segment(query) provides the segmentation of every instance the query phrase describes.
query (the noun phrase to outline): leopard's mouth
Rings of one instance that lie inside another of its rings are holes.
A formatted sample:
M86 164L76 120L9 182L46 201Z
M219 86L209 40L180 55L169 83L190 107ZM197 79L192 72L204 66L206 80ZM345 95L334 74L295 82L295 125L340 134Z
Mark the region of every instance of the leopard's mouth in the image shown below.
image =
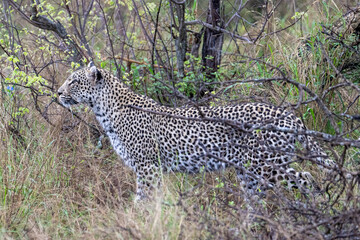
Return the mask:
M69 96L60 96L59 101L60 99L60 103L64 106L68 108L69 107L73 105L78 104L78 102Z

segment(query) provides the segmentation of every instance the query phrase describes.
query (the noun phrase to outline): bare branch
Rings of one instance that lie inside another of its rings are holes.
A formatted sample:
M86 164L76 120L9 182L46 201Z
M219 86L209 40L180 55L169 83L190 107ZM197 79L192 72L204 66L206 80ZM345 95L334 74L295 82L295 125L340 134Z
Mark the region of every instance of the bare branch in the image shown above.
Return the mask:
M22 17L24 19L31 24L39 28L52 31L63 40L63 41L68 47L67 53L71 56L71 60L80 64L81 65L83 64L81 60L83 55L76 43L70 38L66 30L62 24L58 21L54 22L48 18L38 14L38 12L35 1L32 5L32 9L30 17L25 13L21 9L19 5L12 0L8 0L9 3Z
M194 20L192 21L186 21L185 24L188 25L201 25L207 28L217 31L225 33L232 37L232 38L239 39L247 43L251 44L255 43L249 39L245 37L240 36L230 31L223 28L222 28L215 26L215 27L210 24L207 23L200 20Z

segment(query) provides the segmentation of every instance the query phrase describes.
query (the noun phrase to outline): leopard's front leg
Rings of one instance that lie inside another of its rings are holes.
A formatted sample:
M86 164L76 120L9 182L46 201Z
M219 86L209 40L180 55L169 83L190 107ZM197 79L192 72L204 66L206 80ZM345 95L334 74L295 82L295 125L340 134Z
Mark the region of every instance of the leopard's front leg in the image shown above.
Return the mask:
M161 168L157 167L153 165L148 166L144 164L140 165L136 167L137 184L136 193L136 197L135 201L140 200L153 197L154 191L159 189L161 184Z

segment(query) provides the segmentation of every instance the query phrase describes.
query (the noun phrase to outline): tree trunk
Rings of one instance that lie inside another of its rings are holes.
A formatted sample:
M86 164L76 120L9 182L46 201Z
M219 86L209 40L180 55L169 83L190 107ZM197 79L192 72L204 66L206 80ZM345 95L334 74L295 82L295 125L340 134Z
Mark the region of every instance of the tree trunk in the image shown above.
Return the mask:
M204 37L203 39L202 58L203 69L206 75L207 79L212 80L215 78L215 72L217 71L221 61L221 54L223 43L224 34L222 32L207 28L205 28ZM207 16L207 20L206 22L210 24L214 27L219 27L223 28L224 22L221 16L221 0L209 0L209 7ZM208 90L213 90L213 86L209 89Z
M175 6L177 16L178 24L178 28L179 34L175 39L176 50L177 62L177 66L178 70L179 78L183 78L185 75L184 63L186 59L187 39L187 35L185 21L185 5L186 4L183 3L179 4L174 4ZM176 26L176 20L174 16L173 17L173 21Z

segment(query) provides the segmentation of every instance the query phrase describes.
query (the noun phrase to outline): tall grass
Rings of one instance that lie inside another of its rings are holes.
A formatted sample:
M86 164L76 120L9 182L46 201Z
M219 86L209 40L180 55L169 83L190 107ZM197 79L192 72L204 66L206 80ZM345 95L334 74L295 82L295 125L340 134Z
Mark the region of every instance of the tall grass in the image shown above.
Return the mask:
M73 239L82 238L89 239L98 238L113 239L117 238L124 239L134 238L139 239L176 239L182 236L186 238L197 238L203 234L207 235L206 231L197 231L196 227L185 221L186 215L182 208L176 205L176 193L168 190L168 185L164 184L162 196L151 202L133 205L134 176L119 160L108 144L104 142L103 149L96 149L96 141L92 143L87 135L89 130L86 125L81 124L65 135L58 126L52 127L35 114L27 117L32 120L30 125L21 127L21 133L11 131L11 126L6 126L8 119L2 118L0 135L1 139L0 152L1 163L0 168L0 177L2 184L0 191L0 230L0 238L10 239L14 238L23 239ZM167 205L163 205L162 199L166 199ZM5 110L3 101L0 110Z

